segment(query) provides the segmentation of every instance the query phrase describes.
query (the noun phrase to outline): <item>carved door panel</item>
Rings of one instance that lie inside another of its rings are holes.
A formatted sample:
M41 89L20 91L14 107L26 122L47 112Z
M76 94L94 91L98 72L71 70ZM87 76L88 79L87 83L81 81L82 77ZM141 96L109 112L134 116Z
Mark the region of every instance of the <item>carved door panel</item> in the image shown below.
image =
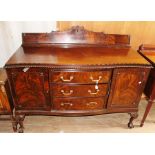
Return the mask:
M149 70L149 69L142 68L144 69L136 68L118 68L120 69L115 69L113 75L111 89L109 98L108 103L108 108L112 107L125 108L137 107L142 93L144 88L145 83L148 76Z
M49 93L48 95L49 90L48 83L48 74L42 70L37 69L33 68L31 68L27 70L26 69L22 71L23 70L12 72L12 84L14 89L13 92L15 103L15 105L16 109L20 109L39 110L43 110L47 109L48 105L48 100Z

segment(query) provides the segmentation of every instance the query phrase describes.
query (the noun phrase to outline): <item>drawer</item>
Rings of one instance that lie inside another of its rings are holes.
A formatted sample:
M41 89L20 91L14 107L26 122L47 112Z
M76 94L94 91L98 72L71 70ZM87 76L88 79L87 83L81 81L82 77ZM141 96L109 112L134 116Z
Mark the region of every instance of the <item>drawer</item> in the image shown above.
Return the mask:
M71 98L73 99L65 98L54 98L53 101L53 109L58 110L94 110L101 109L105 108L105 100L104 96L103 98L99 97L101 98Z
M92 97L105 96L107 94L108 88L108 84L100 84L98 85L98 89L95 89L95 86L97 85L75 85L59 84L54 84L52 85L51 83L52 92L51 90L52 96L57 97Z
M71 71L69 72L65 71L59 72L57 71L51 72L50 77L50 82L63 83L97 83L95 82L102 83L108 83L110 79L111 75L111 70L106 70L102 71L96 71L92 72L94 71L86 72L71 72Z

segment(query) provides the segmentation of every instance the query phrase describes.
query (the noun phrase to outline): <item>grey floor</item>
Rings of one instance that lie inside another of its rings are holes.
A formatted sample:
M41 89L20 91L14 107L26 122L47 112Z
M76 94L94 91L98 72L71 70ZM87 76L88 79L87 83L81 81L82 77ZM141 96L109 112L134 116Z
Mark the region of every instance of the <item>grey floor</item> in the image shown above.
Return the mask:
M139 107L139 116L134 122L135 128L131 129L127 129L127 124L129 120L129 115L125 113L126 114L110 114L93 116L77 117L68 117L48 116L26 116L25 120L24 121L25 133L55 133L123 133L121 132L126 133L132 132L130 133L137 132L135 133L151 132L155 132L155 106L154 104L152 108L143 127L139 127L140 123L141 120L146 107L147 103L145 100L141 100ZM0 121L0 132L3 133L9 133L13 132L11 122L9 121Z

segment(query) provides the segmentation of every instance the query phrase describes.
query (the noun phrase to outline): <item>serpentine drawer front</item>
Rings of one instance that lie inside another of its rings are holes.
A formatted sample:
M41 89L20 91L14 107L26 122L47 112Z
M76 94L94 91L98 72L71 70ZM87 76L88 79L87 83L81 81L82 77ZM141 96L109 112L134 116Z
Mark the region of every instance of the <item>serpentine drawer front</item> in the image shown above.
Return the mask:
M50 76L51 84L50 84L52 100L53 109L58 110L96 110L105 108L106 104L106 100L109 90L109 85L111 77L112 70L110 68L109 70L95 71L69 71L71 70L65 71L56 71L50 72ZM99 98L94 98L96 97L101 97Z
M110 79L111 74L111 70L104 70L102 71L96 72L90 71L92 72L88 72L80 71L82 72L65 71L61 72L57 71L51 72L50 77L51 82L62 83L97 83L95 82L100 83L108 83Z
M107 84L91 85L58 85L56 84L51 86L52 88L52 92L51 92L54 97L94 97L105 96L107 94L108 90L108 86Z
M58 110L92 110L101 109L105 108L105 98L101 97L99 98L54 98L53 101L53 109Z
M105 34L102 32L94 32L88 31L81 27L77 26L63 32L39 33L26 33L22 35L22 45L8 61L5 66L7 73L14 106L14 116L13 129L19 132L23 132L23 123L25 115L48 115L71 116L81 116L102 114L109 113L129 113L131 117L128 124L129 129L133 127L133 121L138 115L138 104L151 68L151 64L138 54L138 52L130 47L130 35L110 34Z

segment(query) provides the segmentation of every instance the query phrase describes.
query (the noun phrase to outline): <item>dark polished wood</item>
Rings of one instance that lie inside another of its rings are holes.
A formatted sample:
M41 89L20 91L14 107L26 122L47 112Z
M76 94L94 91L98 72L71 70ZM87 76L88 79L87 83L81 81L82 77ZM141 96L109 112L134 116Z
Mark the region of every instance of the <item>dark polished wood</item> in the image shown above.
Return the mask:
M97 86L95 85L69 85L63 84L65 85L58 85L56 84L51 86L52 88L52 95L55 97L98 97L105 96L107 94L108 90L108 84L99 84L97 85L98 89L94 88Z
M94 110L101 109L105 108L105 105L106 101L104 97L99 97L101 98L97 97L99 98L54 98L53 101L53 109L58 110Z
M112 70L110 69L107 70L97 71L86 72L86 71L81 72L77 72L70 70L65 71L61 72L57 71L51 71L50 78L51 82L58 83L91 83L89 84L94 83L96 83L96 80L98 80L98 83L108 83L110 81L111 77Z
M127 68L115 69L115 70L113 74L113 79L111 91L111 94L109 98L109 104L108 102L109 107L137 107L138 104L143 90L148 76L149 72L147 69Z
M23 44L8 61L5 66L8 76L15 108L14 131L23 132L23 123L25 115L49 115L72 116L76 116L95 115L99 114L120 112L129 113L131 116L128 127L133 128L133 120L136 118L138 110L138 104L150 70L151 64L130 47L130 36L128 35L105 34L101 32L94 32L88 31L81 27L77 26L63 32L55 32L38 34L30 33L23 34Z
M130 45L130 37L129 35L111 34L106 34L102 32L98 33L99 32L94 32L86 30L81 26L76 26L66 31L61 32L57 31L53 31L50 33L24 33L22 38L23 40L23 46L33 46L34 48L34 43L37 47L39 42L43 47L45 43L46 45L47 43L50 47L51 45L52 44L69 44L69 46L72 44L76 44L76 45L80 44L80 46L86 46L87 47L91 45L97 46L102 45L100 46L111 45L117 45L129 47Z
M148 100L148 102L143 118L142 118L140 126L142 127L143 126L148 114L149 114L150 110L155 99L155 45L150 45L144 44L139 47L139 53L147 60L152 64L154 68L151 69L146 85L144 90L144 94L145 94Z
M25 66L26 65L31 65L31 64L39 66L60 65L64 65L78 67L78 65L82 66L95 65L127 65L151 65L147 61L140 56L137 52L130 47L130 35L118 35L112 34L114 35L105 34L101 32L90 32L82 28L77 26L78 27L74 27L70 30L63 32L39 33L40 34L32 33L28 33L23 34L23 42L22 47L19 47L15 54L10 58L6 64L6 67L11 67L21 65ZM110 37L112 39L106 39ZM93 44L95 46L89 46ZM71 36L70 34L71 31Z
M48 94L49 90L48 81L48 72L45 71L47 70L41 70L37 68L34 68L32 67L25 72L23 68L21 71L21 68L12 70L10 79L11 77L11 82L12 92L14 96L15 104L16 105L14 105L16 109L47 109L48 107L47 103L49 99L49 95Z
M83 65L82 66L90 67L88 66L90 65L104 66L105 69L107 65L112 65L110 66L116 65L120 66L125 65L141 65L148 66L151 64L150 63L140 56L136 51L131 48L124 49L123 47L121 48L116 46L115 48L105 47L86 47L62 48L42 47L38 47L26 48L20 47L7 62L6 65L7 68L12 67L21 66L25 67L25 65L30 65L43 66L47 67L51 65L56 66L60 66L61 68L63 64L66 68L71 66L76 67Z

